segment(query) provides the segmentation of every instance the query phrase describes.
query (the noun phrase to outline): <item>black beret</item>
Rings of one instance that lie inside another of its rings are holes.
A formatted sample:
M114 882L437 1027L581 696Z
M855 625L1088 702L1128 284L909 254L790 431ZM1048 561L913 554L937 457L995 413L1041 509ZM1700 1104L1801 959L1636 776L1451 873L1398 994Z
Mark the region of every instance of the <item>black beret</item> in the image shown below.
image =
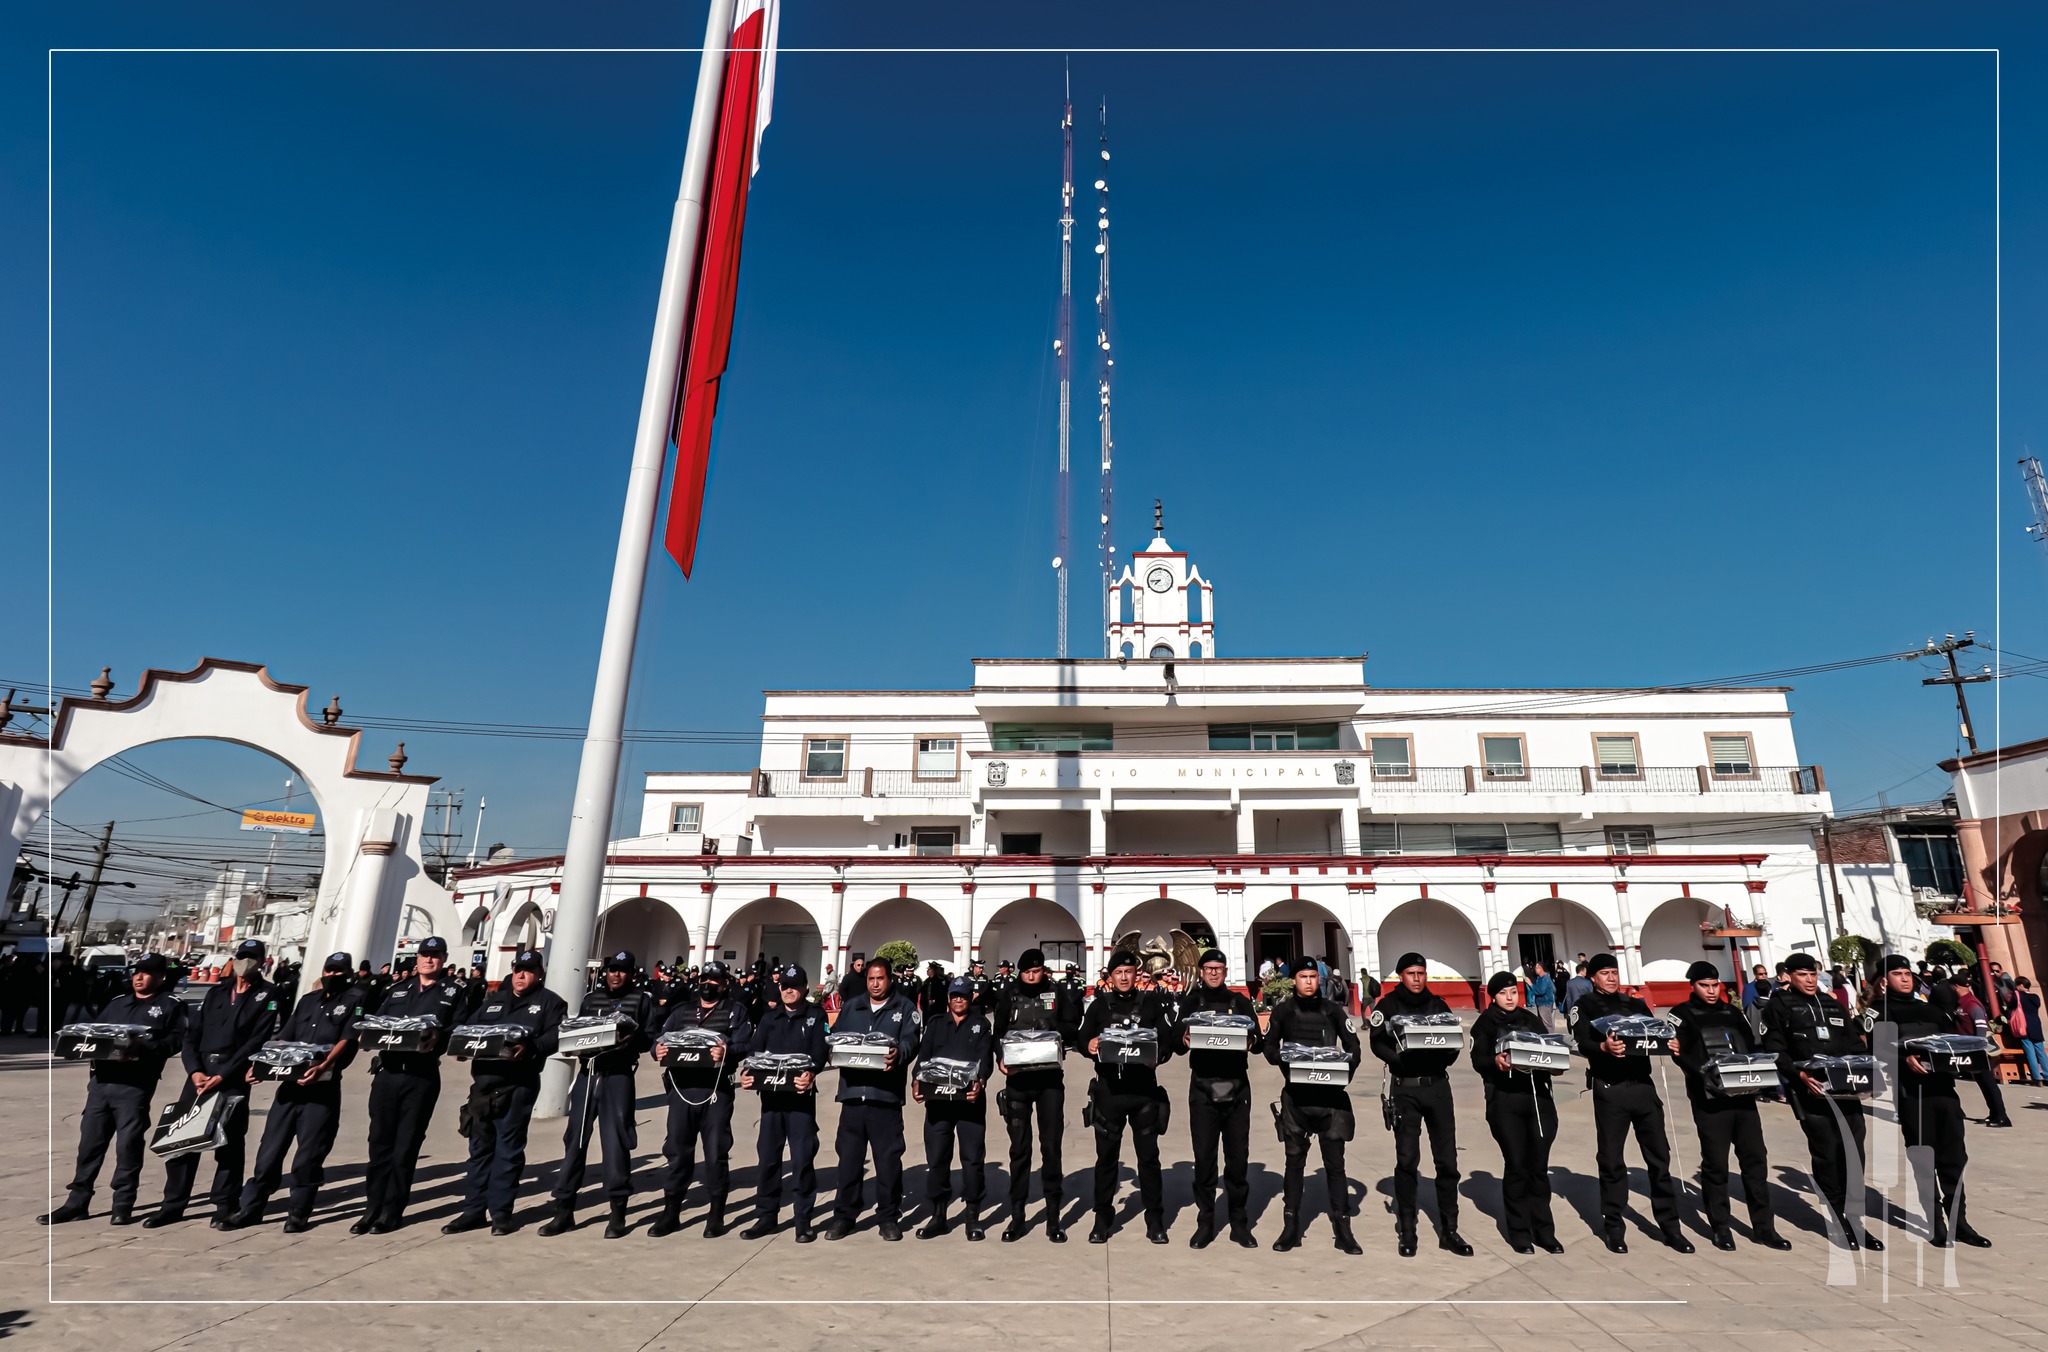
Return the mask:
M1202 952L1198 960L1197 967L1204 966L1214 963L1227 965L1227 957L1219 950L1211 948Z
M1517 978L1510 972L1503 971L1495 973L1488 981L1486 988L1489 997L1497 996L1501 990L1518 985Z
M1125 949L1119 949L1112 954L1107 965L1107 970L1112 972L1121 967L1139 967L1139 960L1134 953Z
M1883 972L1887 974L1893 971L1902 970L1913 971L1913 962L1902 954L1891 954L1883 960Z
M1687 982L1695 982L1721 979L1720 972L1716 964L1704 960L1693 962L1688 968L1686 976Z
M1587 964L1587 972L1589 976L1604 970L1618 970L1619 962L1611 952L1602 952L1592 956Z
M1036 967L1043 967L1045 963L1045 958L1042 950L1038 948L1031 948L1024 951L1020 957L1018 964L1019 968L1026 970Z
M1812 954L1802 952L1793 954L1786 959L1783 965L1785 971L1819 971L1819 964Z
M1316 962L1313 958L1303 957L1296 960L1289 968L1289 975L1297 975L1303 972L1319 972Z
M1412 951L1403 954L1397 961L1393 969L1396 974L1413 967L1422 967L1426 969L1426 960L1421 953Z

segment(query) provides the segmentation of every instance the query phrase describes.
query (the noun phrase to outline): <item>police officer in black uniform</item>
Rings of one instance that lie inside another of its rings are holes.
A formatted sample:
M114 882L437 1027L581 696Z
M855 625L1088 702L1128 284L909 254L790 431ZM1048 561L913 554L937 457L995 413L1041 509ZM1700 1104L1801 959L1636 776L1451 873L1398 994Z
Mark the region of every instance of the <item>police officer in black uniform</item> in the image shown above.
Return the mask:
M939 1097L918 1082L912 1082L912 1095L926 1106L924 1137L930 1217L918 1233L923 1240L940 1237L951 1229L947 1211L952 1195L952 1159L956 1141L959 1149L965 1236L971 1242L984 1238L981 1208L985 1193L986 1128L986 1085L992 1073L993 1043L990 1015L976 1000L984 985L964 975L951 980L946 1012L925 1023L919 1053L920 1062L939 1058L970 1063L976 1067L974 1080L961 1098Z
M1189 1120L1193 1158L1194 1202L1199 1215L1189 1247L1204 1249L1216 1236L1217 1155L1220 1143L1224 1159L1223 1176L1230 1238L1244 1248L1257 1247L1248 1216L1248 1161L1251 1096L1248 1069L1249 1056L1263 1050L1264 1038L1254 1025L1246 1051L1190 1050ZM1199 1012L1235 1015L1257 1020L1252 1000L1227 986L1227 960L1222 952L1211 948L1199 955L1196 987L1182 995L1178 1005L1183 1047L1189 1043L1188 1015Z
M1952 1031L1957 1004L1952 987L1940 982L1934 988L1938 1002L1918 998L1911 961L1897 953L1884 959L1884 982L1869 1022L1892 1024L1899 1044L1900 1080L1897 1107L1902 1131L1915 1172L1923 1210L1928 1218L1931 1245L1948 1248L1953 1241L1987 1249L1992 1242L1971 1227L1965 1213L1962 1184L1967 1162L1964 1134L1966 1120L1956 1088L1956 1076L1905 1049L1905 1041Z
M1711 1092L1703 1071L1715 1055L1755 1052L1757 1043L1748 1021L1737 1007L1726 1001L1718 966L1701 960L1688 967L1689 998L1666 1015L1680 1029L1671 1049L1685 1077L1687 1093L1702 1152L1699 1180L1713 1244L1721 1250L1735 1250L1728 1185L1728 1160L1731 1146L1739 1163L1754 1242L1773 1249L1788 1250L1792 1245L1777 1232L1769 1200L1767 1148L1755 1095L1718 1095Z
M254 1171L242 1191L233 1228L259 1223L282 1177L285 1154L296 1145L284 1232L297 1234L309 1228L318 1190L325 1178L324 1163L337 1137L341 1104L341 1072L354 1058L353 1025L362 1014L362 993L355 988L349 953L334 953L326 959L320 984L301 998L278 1037L285 1041L326 1045L326 1056L295 1078L279 1082L258 1148Z
M706 962L687 1000L678 999L659 1031L666 1033L702 1028L723 1034L727 1045L713 1051L710 1066L668 1065L668 1048L657 1043L652 1054L661 1065L668 1104L667 1129L663 1152L667 1162L662 1213L649 1230L650 1237L664 1237L680 1228L680 1213L695 1169L699 1142L704 1150L708 1209L704 1235L713 1239L724 1233L736 1079L740 1062L752 1049L754 1029L743 1005L732 995L730 971L721 960Z
M1152 1028L1158 1037L1158 1058L1162 1066L1180 1047L1171 1004L1160 993L1135 989L1138 958L1129 950L1118 950L1111 957L1107 984L1086 1011L1078 1036L1087 1054L1098 1063L1090 1090L1089 1110L1096 1141L1094 1185L1094 1222L1088 1242L1105 1244L1115 1231L1113 1210L1122 1138L1127 1124L1131 1132L1148 1238L1154 1244L1168 1243L1157 1141L1170 1115L1170 1103L1157 1078L1156 1067L1105 1065L1099 1059L1101 1033L1111 1025Z
M1652 1211L1665 1244L1682 1254L1695 1249L1680 1227L1676 1184L1670 1172L1670 1151L1663 1104L1657 1092L1648 1054L1630 1054L1624 1042L1595 1028L1594 1020L1612 1015L1651 1016L1650 1007L1638 997L1620 992L1619 964L1612 953L1597 953L1588 963L1587 976L1594 989L1575 1002L1567 1018L1580 1053L1588 1059L1588 1084L1593 1092L1604 1243L1614 1253L1626 1253L1625 1220L1628 1192L1624 1146L1633 1129L1648 1178Z
M215 1212L210 1224L217 1229L231 1228L244 1178L248 1108L246 1075L252 1055L270 1038L279 1018L275 990L260 972L265 946L253 938L237 945L229 977L210 989L189 1026L182 1060L188 1076L174 1112L181 1116L205 1093L219 1093L230 1097L220 1125L225 1142L214 1152L215 1170L210 1196ZM142 1224L146 1229L181 1221L196 1181L201 1152L191 1152L167 1160L165 1192L158 1210Z
M904 1108L908 1070L920 1044L920 1019L912 1000L897 988L887 962L869 962L860 973L862 985L846 993L833 1033L881 1034L894 1040L884 1070L840 1069L835 1097L840 1109L836 1145L840 1186L826 1239L836 1241L852 1233L859 1211L866 1161L871 1152L875 1162L877 1229L884 1241L901 1240L902 1162L905 1151Z
M1883 1243L1847 1220L1847 1198L1852 1182L1860 1197L1863 1187L1866 1114L1860 1099L1827 1097L1822 1083L1797 1068L1798 1062L1822 1056L1842 1056L1866 1053L1868 1043L1860 1020L1851 1017L1837 1001L1818 993L1819 963L1808 953L1795 953L1785 961L1785 978L1764 1004L1762 1047L1779 1055L1780 1069L1810 1148L1812 1175L1830 1211L1831 1229L1849 1249L1883 1250Z
M1064 1128L1064 1074L1060 1063L1047 1066L1002 1067L1004 1083L996 1098L1009 1135L1009 1221L1000 1238L1006 1243L1021 1239L1030 1229L1026 1216L1031 1174L1032 1123L1036 1113L1048 1239L1058 1244L1066 1241L1060 1213L1064 1198L1062 1139ZM1003 1037L1014 1031L1057 1031L1066 1050L1077 1047L1082 1017L1080 1003L1072 986L1050 981L1042 950L1032 947L1021 955L1018 978L998 997L993 1030L999 1050Z
M91 1063L76 1166L64 1205L37 1218L40 1224L58 1224L84 1219L89 1213L92 1193L110 1141L115 1150L110 1222L115 1225L132 1224L154 1091L170 1056L181 1053L187 1038L187 1008L168 991L170 964L165 955L152 953L139 960L130 974L130 990L108 1001L97 1021L148 1027L156 1030L145 1051L135 1060L99 1060Z
M1355 1121L1347 1086L1284 1082L1279 1105L1278 1125L1286 1160L1283 1188L1283 1230L1272 1246L1277 1252L1297 1248L1301 1239L1303 1185L1309 1139L1320 1142L1335 1247L1350 1255L1362 1254L1349 1223L1349 1182L1343 1146L1355 1134ZM1284 1044L1343 1048L1353 1072L1362 1060L1362 1051L1343 1007L1321 997L1319 969L1312 958L1299 958L1293 965L1294 993L1275 1004L1264 1040L1264 1053L1271 1064L1281 1065ZM1413 1254L1411 1223L1403 1253Z
M1448 1070L1457 1057L1454 1050L1401 1051L1393 1033L1392 1018L1450 1013L1448 1003L1428 990L1426 958L1411 951L1399 957L1395 968L1399 981L1376 1004L1369 1019L1371 1052L1390 1068L1396 1151L1395 1194L1399 1255L1410 1258L1416 1254L1420 1146L1423 1129L1427 1127L1435 1174L1439 1247L1462 1257L1474 1252L1458 1231L1460 1175L1456 1158L1455 1120Z
M1529 1255L1537 1246L1554 1255L1565 1251L1556 1238L1548 1176L1550 1150L1559 1128L1552 1087L1552 1071L1513 1069L1499 1043L1511 1033L1547 1034L1541 1018L1522 1004L1522 988L1510 972L1497 972L1486 983L1490 1004L1479 1016L1470 1032L1470 1062L1484 1085L1486 1121L1503 1155L1502 1190L1506 1236L1515 1252Z
M620 1016L632 1021L631 1031L612 1047L582 1058L568 1101L563 1163L553 1195L556 1214L537 1231L545 1238L573 1229L576 1196L583 1184L592 1134L599 1136L603 1158L603 1173L610 1214L603 1237L622 1238L627 1232L626 1215L633 1190L632 1155L637 1146L635 1073L640 1055L651 1046L657 1020L655 1000L637 979L637 968L632 953L620 950L604 960L601 982L585 994L578 1012L581 1016Z
M806 1244L816 1238L810 1223L816 1192L815 1160L818 1148L816 1077L827 1063L826 1016L806 1000L808 977L802 968L791 963L775 973L779 1003L764 1015L753 1042L753 1053L801 1054L810 1057L815 1070L798 1075L791 1091L763 1091L757 1149L759 1161L756 1220L741 1236L757 1240L775 1233L783 1188L782 1172L785 1147L795 1176L792 1206L795 1240ZM740 1082L742 1088L753 1089L754 1077L742 1067Z
M448 951L445 939L431 935L417 944L412 974L384 990L374 1013L388 1018L417 1017L433 1019L439 1027L421 1051L382 1051L373 1058L368 1113L369 1122L365 1212L350 1228L350 1234L385 1233L399 1228L410 1197L419 1154L440 1092L440 1060L462 994L443 974Z
M515 1231L513 1207L524 1166L527 1136L545 1062L556 1051L560 1024L567 1013L566 1001L545 987L544 960L536 950L523 950L516 955L507 979L474 1016L475 1026L517 1025L526 1035L509 1047L510 1057L472 1060L472 1085L464 1111L469 1147L463 1211L441 1228L445 1235L481 1228L488 1214L492 1235L503 1236Z

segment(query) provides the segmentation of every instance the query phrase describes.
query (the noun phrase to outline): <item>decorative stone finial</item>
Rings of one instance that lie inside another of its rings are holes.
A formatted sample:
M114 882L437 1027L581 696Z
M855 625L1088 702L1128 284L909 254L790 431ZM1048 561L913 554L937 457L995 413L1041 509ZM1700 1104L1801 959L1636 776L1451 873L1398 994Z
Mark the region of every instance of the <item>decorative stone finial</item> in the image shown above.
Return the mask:
M405 743L399 742L395 753L387 759L392 773L396 774L402 772L408 758L405 752Z
M94 699L105 700L114 687L110 667L103 667L101 675L90 684Z
M331 726L337 725L344 713L337 695L330 698L330 704L321 711L323 720L326 725Z

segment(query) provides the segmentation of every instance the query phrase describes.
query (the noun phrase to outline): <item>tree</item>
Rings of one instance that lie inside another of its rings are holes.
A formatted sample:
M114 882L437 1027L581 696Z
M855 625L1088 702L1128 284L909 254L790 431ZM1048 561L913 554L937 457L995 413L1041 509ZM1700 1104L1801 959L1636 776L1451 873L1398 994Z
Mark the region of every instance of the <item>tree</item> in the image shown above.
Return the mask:
M1875 962L1881 952L1880 945L1859 935L1843 934L1830 941L1828 950L1831 961L1850 969L1853 975L1862 967Z
M874 960L883 962L890 970L898 970L907 965L914 966L918 960L918 952L911 942L904 940L894 940L879 945L872 956Z
M1967 967L1975 964L1977 960L1975 953L1967 946L1951 937L1933 941L1927 946L1926 961L1946 967Z

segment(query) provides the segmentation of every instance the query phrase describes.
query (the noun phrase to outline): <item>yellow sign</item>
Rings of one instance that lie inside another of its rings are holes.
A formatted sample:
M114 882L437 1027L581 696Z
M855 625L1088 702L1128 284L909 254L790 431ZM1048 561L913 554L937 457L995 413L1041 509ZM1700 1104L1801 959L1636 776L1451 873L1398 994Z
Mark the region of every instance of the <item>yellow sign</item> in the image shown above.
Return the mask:
M315 814L255 809L243 810L241 817L241 829L294 833L311 833L315 828L317 819Z

